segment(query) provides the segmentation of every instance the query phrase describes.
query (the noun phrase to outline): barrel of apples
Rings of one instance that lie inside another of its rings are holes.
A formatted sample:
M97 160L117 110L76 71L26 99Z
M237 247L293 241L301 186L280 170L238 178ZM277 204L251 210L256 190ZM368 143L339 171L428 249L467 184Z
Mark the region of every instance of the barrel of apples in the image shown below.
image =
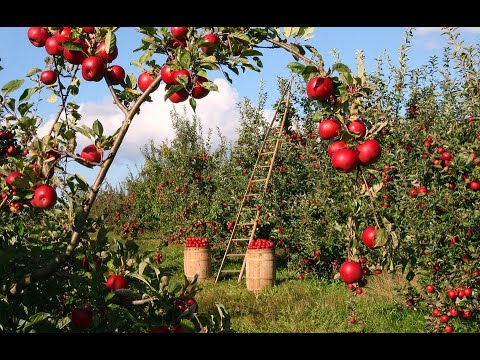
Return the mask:
M255 292L259 292L265 288L273 286L275 282L276 276L275 251L273 242L265 239L253 239L250 243L247 249L246 256L246 282L247 290Z
M208 239L196 237L186 238L184 250L184 275L191 281L193 280L196 274L198 274L197 281L201 281L212 276L212 269L211 254Z

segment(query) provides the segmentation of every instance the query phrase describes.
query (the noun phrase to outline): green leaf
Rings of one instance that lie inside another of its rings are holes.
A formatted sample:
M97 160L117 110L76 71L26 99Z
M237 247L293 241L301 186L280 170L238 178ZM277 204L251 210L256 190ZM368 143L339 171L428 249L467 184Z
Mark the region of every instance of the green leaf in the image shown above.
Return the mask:
M190 105L193 111L195 112L196 108L196 100L192 97L190 97L189 100Z
M101 137L103 134L103 130L104 132L103 126L99 120L95 120L92 127L94 133L97 137Z
M134 66L135 66L141 70L141 71L145 71L145 70L140 62L136 60L133 60L129 63Z
M70 41L67 41L62 44L62 45L65 49L73 51L79 51L83 52L82 46L78 44Z
M287 68L291 70L291 71L295 73L300 74L304 71L305 67L306 66L298 62L289 62L291 63L287 64Z
M142 275L144 271L148 264L147 262L143 261L139 264L139 269L138 271L139 275Z
M89 185L85 178L81 175L79 174L75 174L75 178L78 183L81 190L86 191L88 190L90 186Z
M23 79L18 79L16 80L12 80L10 81L2 87L2 92L5 96L6 95L18 89L23 85L24 81Z
M32 103L22 103L18 105L18 110L21 116L24 117L27 113L29 110L33 105ZM32 120L34 120L33 118ZM30 125L29 127L31 127Z
M313 66L309 65L303 69L302 74L303 78L307 81L311 79L313 77L319 74L318 70L319 69Z
M128 88L135 89L137 85L137 80L136 76L132 73L129 73L127 76L125 81L127 89Z
M243 57L252 56L264 56L262 55L264 54L257 50L252 50L248 49L244 51L242 51L240 55Z
M337 71L340 73L351 73L351 71L347 65L340 63L336 63L332 65L332 69L331 72Z
M29 77L42 71L42 70L37 68L33 68L31 69L27 72L26 76Z
M109 31L108 31L105 38L105 52L108 54L114 53L113 52L116 46L116 36L113 32Z
M177 85L170 86L166 92L164 98L165 101L174 93L184 88L183 87L181 84L177 84Z
M156 293L157 291L155 288L154 289L150 283L150 279L149 278L145 276L140 274L131 273L127 276L135 278L143 282Z
M386 244L388 238L387 233L385 229L375 229L374 235L375 243L375 248L382 247Z
M32 95L36 93L39 89L40 88L36 86L34 87L33 87L25 89L21 96L19 98L19 102L28 101Z
M230 36L231 36L238 39L248 42L250 41L249 36L242 32L234 32L236 33L231 33Z
M50 317L51 317L51 314L43 312L39 312L31 316L28 321L24 327L24 329L26 329L40 322L45 320Z
M206 81L206 82L201 83L201 87L202 87L211 91L218 91L218 86L214 83L210 81Z
M183 68L187 69L190 67L191 63L191 57L189 52L187 51L181 51L178 59L179 62Z

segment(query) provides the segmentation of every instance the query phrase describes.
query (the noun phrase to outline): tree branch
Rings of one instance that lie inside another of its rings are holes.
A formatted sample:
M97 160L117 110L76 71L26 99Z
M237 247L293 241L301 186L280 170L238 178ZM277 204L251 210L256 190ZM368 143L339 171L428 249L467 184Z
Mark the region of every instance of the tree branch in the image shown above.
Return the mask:
M60 109L47 135L51 135L57 122L58 122L63 111L65 111L65 116L67 116L66 109L66 101L69 95L70 91L70 90L67 86L67 91L65 95L64 96L59 82L59 89L62 100L62 104ZM72 80L75 79L76 74L79 69L79 68L78 64L72 76Z
M276 40L270 39L265 39L266 41L271 43L289 52L296 57L301 58L305 63L313 66L317 68L319 68L319 64L316 63L310 59L306 57L297 51L291 48L286 44Z
M70 240L64 254L57 256L44 267L36 270L21 279L10 287L10 296L14 296L18 294L26 287L34 283L47 278L57 271L57 270L74 251L79 241L82 230L88 217L101 185L120 147L132 121L141 105L160 82L162 77L158 76L146 90L137 100L133 106L126 114L120 130L109 154L102 164L99 172L93 186L91 187L86 201L81 212L78 216L75 222Z

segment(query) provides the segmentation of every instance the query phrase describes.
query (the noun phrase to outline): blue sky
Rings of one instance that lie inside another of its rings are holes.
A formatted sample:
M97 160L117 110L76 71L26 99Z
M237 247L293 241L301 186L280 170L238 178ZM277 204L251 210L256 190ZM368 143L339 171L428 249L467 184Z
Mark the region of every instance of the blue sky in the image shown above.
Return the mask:
M211 78L219 85L220 93L211 94L198 102L197 113L202 120L205 129L219 127L228 139L233 139L238 116L235 104L245 96L255 100L259 87L260 81L264 79L270 105L277 98L276 81L277 76L288 76L286 65L294 59L288 53L278 50L264 50L264 68L260 74L250 71L241 76L232 75L233 85L228 84L218 72L212 73ZM317 48L323 56L327 67L333 63L333 59L328 53L333 47L339 52L343 62L355 70L355 54L357 48L365 51L366 71L372 70L374 59L386 50L396 62L399 47L402 43L405 31L404 27L321 27L315 29L314 38L308 42ZM169 113L173 105L163 103L163 86L153 96L154 102L146 105L139 118L135 120L107 177L108 182L115 184L122 180L129 169L135 172L135 168L141 165L142 159L139 149L146 140L152 138L158 143L172 136ZM28 40L26 27L2 27L0 31L0 63L5 69L0 72L0 87L12 79L23 78L28 70L33 67L44 68L45 49L32 46ZM90 124L97 118L104 123L105 128L113 131L121 120L121 115L111 103L105 83L91 83L83 82L75 102L80 103L85 123ZM430 56L434 54L440 55L445 39L441 37L439 28L418 28L415 33L410 54L410 64L415 67L425 64ZM138 46L141 35L132 28L121 28L117 34L117 44L120 51L115 63L123 66L126 71L137 75L141 72L130 64L130 60L136 60L140 54L131 52ZM480 38L480 28L461 28L461 35L466 43L478 42ZM90 170L80 166L72 165L70 171L80 172L90 183L94 180L97 169ZM47 124L58 108L58 103L43 106L41 110ZM80 139L78 152L89 142L85 139ZM184 105L174 105L181 110ZM19 96L21 91L13 94Z

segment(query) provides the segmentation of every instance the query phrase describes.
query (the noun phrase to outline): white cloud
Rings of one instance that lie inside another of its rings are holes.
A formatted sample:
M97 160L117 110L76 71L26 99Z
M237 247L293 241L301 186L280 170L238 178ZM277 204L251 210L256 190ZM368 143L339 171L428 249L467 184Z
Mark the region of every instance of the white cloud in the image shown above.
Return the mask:
M416 33L419 35L425 35L433 33L440 33L442 28L440 27L419 27L417 28L416 29Z
M141 108L140 114L134 118L117 155L110 169L106 180L113 184L117 183L125 177L129 168L136 174L136 167L141 166L143 159L140 148L151 139L158 144L167 139L172 139L174 135L170 113L174 106L181 115L185 106L189 115L194 113L187 101L179 104L174 104L169 101L164 101L165 85L161 84L158 90L152 94L152 102L144 103ZM212 81L220 88L218 92L211 91L205 98L197 100L196 112L201 122L203 134L207 135L208 129L212 129L211 141L214 148L219 143L216 128L220 129L221 134L231 141L235 138L239 120L239 113L237 107L239 96L237 90L221 77ZM105 135L113 134L121 124L124 114L119 110L110 97L106 97L96 102L80 103L79 112L83 115L80 123L89 126L97 119L103 124ZM82 173L91 184L98 173L98 168L88 169L73 162L69 170ZM40 137L47 134L53 122L54 114L39 129L38 133ZM78 143L76 151L78 153L92 141L80 134L77 139Z
M140 114L134 118L116 158L116 162L137 161L142 159L140 148L151 139L158 144L167 139L172 139L174 134L170 117L170 113L174 106L181 115L185 104L189 115L194 113L187 101L179 104L174 104L169 101L164 101L165 85L161 84L158 90L152 94L152 102L144 103L141 108ZM206 97L197 101L196 113L200 119L204 136L210 127L213 131L212 136L213 145L218 144L219 140L217 136L216 127L220 129L221 133L229 140L234 138L239 116L237 105L239 98L238 92L225 80L220 78L213 81L219 88L218 92L213 91ZM111 134L120 126L123 119L123 113L119 110L110 97L106 97L97 102L89 102L80 104L79 111L82 115L81 123L90 127L97 118L101 122L104 128L104 134ZM50 128L53 121L53 116L38 130L41 137L46 134ZM91 142L85 137L79 134L77 152Z

